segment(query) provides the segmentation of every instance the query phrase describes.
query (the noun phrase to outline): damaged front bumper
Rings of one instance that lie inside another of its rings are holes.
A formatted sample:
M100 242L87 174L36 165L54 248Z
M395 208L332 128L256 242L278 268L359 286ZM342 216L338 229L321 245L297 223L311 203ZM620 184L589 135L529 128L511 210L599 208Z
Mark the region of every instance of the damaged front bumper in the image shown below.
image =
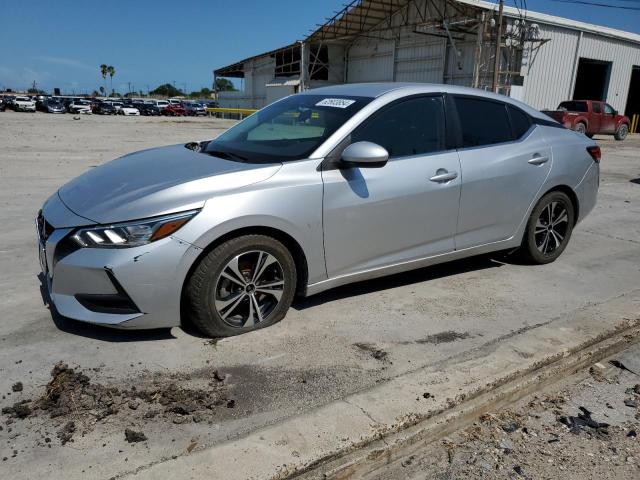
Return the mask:
M77 227L92 225L91 221L78 216L66 207L56 194L47 201L36 222L42 278L51 302L60 315L76 320L113 327L137 329L174 327L180 324L180 302L182 285L190 267L202 250L175 237L168 237L143 246L128 248L81 248L69 238Z

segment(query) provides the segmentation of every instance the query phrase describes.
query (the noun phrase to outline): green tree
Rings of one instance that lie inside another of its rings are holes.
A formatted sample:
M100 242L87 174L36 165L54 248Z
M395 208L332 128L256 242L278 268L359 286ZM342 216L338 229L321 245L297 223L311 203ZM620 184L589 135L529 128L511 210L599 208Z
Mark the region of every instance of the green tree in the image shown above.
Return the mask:
M110 78L111 88L112 92L114 91L113 88L113 78L116 72L114 67L112 66L108 66L107 68L107 72Z
M172 84L167 83L158 87L150 92L151 95L159 95L168 97L185 96L184 92L174 87Z
M189 95L190 98L210 98L212 93L213 93L211 89L205 87L198 91L191 92Z
M237 91L237 90L231 81L227 79L223 78L216 78L215 87L217 91Z
M101 91L103 92L103 95L105 90L106 92L106 79L108 72L108 66L105 64L101 64L100 67L100 71L103 78L104 86L104 88L101 87Z

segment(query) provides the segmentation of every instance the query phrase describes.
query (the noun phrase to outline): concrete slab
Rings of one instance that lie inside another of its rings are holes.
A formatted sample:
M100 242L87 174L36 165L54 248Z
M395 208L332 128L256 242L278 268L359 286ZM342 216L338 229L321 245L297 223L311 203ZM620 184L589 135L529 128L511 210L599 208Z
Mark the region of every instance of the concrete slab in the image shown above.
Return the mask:
M337 289L298 302L280 325L214 343L178 328L159 332L118 332L65 321L54 322L42 303L38 289L38 266L32 220L43 201L62 183L86 169L127 152L152 146L205 139L227 127L230 123L207 119L84 117L8 113L0 115L3 144L0 153L0 219L7 228L0 230L0 285L2 289L0 333L0 389L3 407L17 400L41 395L53 364L60 360L89 371L93 381L123 388L158 375L169 381L205 382L213 367L227 373L229 393L235 400L235 408L222 410L214 424L188 423L178 425L159 419L129 426L115 421L93 425L72 444L41 447L42 432L54 432L60 426L55 419L26 419L0 431L0 457L9 457L2 467L14 478L31 478L58 469L69 479L83 478L89 470L94 478L107 478L165 465L165 460L186 455L189 444L197 443L190 456L218 445L233 451L232 442L251 438L260 458L282 439L256 440L252 433L311 412L321 412L337 401L341 408L325 419L323 430L332 434L318 440L335 450L353 443L353 437L340 434L338 428L353 419L353 429L369 429L370 423L391 424L387 406L373 402L369 411L367 392L401 376L432 369L423 382L445 381L446 369L457 365L464 385L477 385L490 354L499 352L505 367L521 366L544 347L547 354L555 341L551 335L512 347L516 336L548 327L557 336L574 335L578 344L589 340L595 330L574 328L567 332L559 330L562 320L586 308L601 305L624 294L633 295L640 284L640 247L638 231L640 195L638 151L640 137L621 142L603 139L603 178L600 201L593 214L579 226L563 256L553 265L533 267L507 263L502 256L484 256ZM132 445L125 443L123 432L126 427L144 429L149 441ZM275 453L276 464L307 464L310 458L292 447L287 459ZM387 353L380 360L356 345L364 342ZM602 329L614 329L620 318L602 316ZM11 392L11 384L21 380L26 388L18 394ZM434 382L438 401L450 396ZM561 337L555 353L568 347ZM268 461L262 474L273 475ZM247 459L236 455L238 464ZM365 417L363 407L374 420Z

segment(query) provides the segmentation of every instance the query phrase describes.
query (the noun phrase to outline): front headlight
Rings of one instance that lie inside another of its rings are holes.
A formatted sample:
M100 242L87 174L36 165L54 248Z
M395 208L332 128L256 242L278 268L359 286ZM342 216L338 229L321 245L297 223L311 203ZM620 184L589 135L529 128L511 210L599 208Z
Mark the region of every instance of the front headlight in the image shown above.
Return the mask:
M126 248L144 245L171 235L179 229L197 214L199 210L191 211L143 220L81 229L74 233L71 237L80 247L97 248Z

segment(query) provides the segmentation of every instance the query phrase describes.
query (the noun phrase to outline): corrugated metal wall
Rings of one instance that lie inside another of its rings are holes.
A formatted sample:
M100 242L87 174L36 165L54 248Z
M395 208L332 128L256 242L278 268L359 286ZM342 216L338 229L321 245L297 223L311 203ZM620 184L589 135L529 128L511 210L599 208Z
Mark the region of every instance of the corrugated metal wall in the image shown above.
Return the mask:
M559 27L540 24L540 37L551 39L537 51L531 51L523 60L522 73L525 77L524 84L524 101L537 109L554 108L562 101L572 98L575 82L574 59L585 58L612 62L612 65L607 94L607 102L619 111L624 111L627 99L633 65L640 65L640 45L611 38L583 32L581 40L579 31Z

